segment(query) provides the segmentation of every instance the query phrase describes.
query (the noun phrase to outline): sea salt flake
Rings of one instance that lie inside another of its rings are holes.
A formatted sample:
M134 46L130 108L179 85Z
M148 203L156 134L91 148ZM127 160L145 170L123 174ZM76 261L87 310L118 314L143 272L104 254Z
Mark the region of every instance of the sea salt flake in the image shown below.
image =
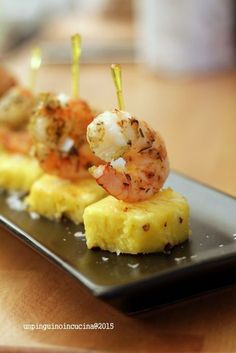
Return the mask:
M62 145L61 147L60 145L60 150L61 152L65 152L65 153L70 151L74 144L74 140L70 138L66 138Z
M192 260L197 258L197 255L191 255L190 257Z
M120 171L124 170L126 163L125 159L121 157L117 158L119 159L113 160L111 162L111 166L116 169L118 170L122 170Z
M62 93L60 93L57 97L57 98L60 102L61 104L66 105L68 103L69 99L70 98L66 95Z
M110 259L106 257L102 257L102 260L105 262L109 260Z
M74 232L74 236L78 238L84 238L85 236L85 234L79 231L75 233Z
M184 262L187 258L188 257L185 256L181 257L177 257L173 259L178 263Z
M37 213L32 211L31 213L30 211L30 217L34 220L41 218L39 217L41 216Z
M104 171L105 167L104 165L102 165L98 166L94 171L92 171L93 176L97 179L101 177Z
M16 211L24 211L26 208L26 204L20 199L18 195L12 194L8 196L6 200L8 206L12 209Z
M128 262L128 267L129 267L133 269L137 268L139 265L139 263L133 264L129 264Z

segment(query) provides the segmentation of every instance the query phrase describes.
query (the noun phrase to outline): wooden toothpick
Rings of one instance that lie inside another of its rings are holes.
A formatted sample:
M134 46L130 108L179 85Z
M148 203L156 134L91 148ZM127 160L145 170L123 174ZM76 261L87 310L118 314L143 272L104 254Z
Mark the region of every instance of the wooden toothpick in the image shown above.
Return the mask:
M31 52L30 67L29 88L30 86L31 91L34 91L36 86L36 80L39 69L41 65L42 59L42 52L40 48L38 47L34 47Z
M78 34L76 34L71 37L72 51L72 65L71 69L72 81L72 94L73 98L79 98L79 62L81 54L81 36Z
M118 107L120 110L124 110L124 103L122 89L122 81L121 68L119 64L112 64L111 67L112 75L116 90L117 97L118 103Z

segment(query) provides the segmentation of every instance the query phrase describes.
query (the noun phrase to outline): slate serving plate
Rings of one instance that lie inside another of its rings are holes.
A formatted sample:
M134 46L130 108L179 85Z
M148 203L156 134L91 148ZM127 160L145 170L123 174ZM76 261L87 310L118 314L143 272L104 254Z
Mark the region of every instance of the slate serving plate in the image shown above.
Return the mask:
M12 233L84 284L92 294L115 306L125 312L132 313L148 309L154 306L161 306L171 302L232 283L236 280L236 199L219 192L176 173L172 173L168 179L166 186L170 186L183 194L188 198L191 209L191 224L192 234L189 241L173 249L170 254L128 255L118 255L99 250L88 250L83 238L73 236L76 232L83 231L83 226L76 226L68 221L54 222L42 218L33 220L28 213L11 210L7 205L5 196L0 194L0 223Z

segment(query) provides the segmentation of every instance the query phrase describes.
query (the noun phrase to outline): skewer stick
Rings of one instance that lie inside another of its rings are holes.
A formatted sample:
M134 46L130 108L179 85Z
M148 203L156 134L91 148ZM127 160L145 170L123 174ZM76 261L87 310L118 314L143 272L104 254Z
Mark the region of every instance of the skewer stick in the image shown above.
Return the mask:
M34 47L31 52L30 67L29 88L30 86L31 91L33 91L35 90L37 74L41 65L42 59L42 52L40 48L38 47Z
M112 64L111 67L112 75L116 90L117 98L118 102L118 106L120 110L124 110L124 103L122 89L122 81L121 72L121 68L119 64Z
M78 34L76 34L71 37L72 53L72 65L71 69L72 81L72 94L73 98L79 98L79 62L81 54L81 36Z

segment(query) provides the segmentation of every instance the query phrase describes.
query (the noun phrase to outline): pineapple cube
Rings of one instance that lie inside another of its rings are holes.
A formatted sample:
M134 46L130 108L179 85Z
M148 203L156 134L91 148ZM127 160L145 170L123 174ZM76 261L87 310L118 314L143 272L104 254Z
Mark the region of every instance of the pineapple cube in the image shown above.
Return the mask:
M134 203L129 203L118 200L111 196L109 196L91 205L86 208L83 216L84 220L87 244L89 249L96 247L113 252L135 254L141 253L162 252L169 250L173 246L183 242L187 239L190 233L189 226L189 206L187 200L180 194L169 188L161 191L155 195L150 200Z
M33 211L50 219L60 219L63 215L67 217L77 224L82 223L83 219L82 217L85 208L89 205L97 201L106 196L104 189L97 185L96 181L92 178L82 179L75 183L65 180L53 175L44 174L40 179L33 184L30 194L25 200L29 211Z
M28 192L35 181L42 175L42 171L37 161L31 157L27 156L20 155L14 154L10 154L6 152L1 151L0 156L0 188L8 190L15 190L19 191Z

